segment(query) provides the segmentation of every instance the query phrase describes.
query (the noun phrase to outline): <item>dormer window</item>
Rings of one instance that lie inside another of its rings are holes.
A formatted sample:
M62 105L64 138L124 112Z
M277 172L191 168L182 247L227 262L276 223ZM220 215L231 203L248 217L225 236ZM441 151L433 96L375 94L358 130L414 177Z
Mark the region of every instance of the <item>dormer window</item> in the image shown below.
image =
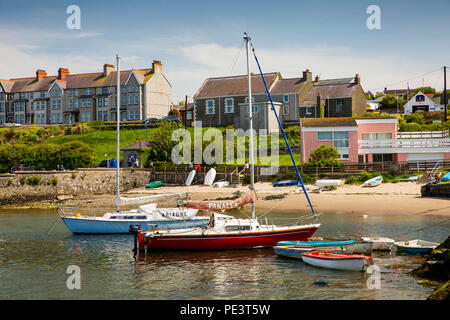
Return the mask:
M248 97L245 97L245 103L249 103ZM255 99L252 95L252 103L256 102L255 101Z

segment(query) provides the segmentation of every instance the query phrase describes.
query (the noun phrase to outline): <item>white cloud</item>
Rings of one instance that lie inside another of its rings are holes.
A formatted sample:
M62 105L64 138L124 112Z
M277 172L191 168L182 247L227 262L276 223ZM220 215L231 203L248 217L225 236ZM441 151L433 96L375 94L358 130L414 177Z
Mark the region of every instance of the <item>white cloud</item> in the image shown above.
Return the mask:
M357 73L361 78L363 90L381 91L386 86L391 89L390 83L399 88L407 87L407 78L411 88L422 85L422 77L417 77L422 73L437 69L434 65L400 56L372 51L363 52L354 50L349 47L330 47L322 45L315 47L301 47L285 49L281 48L269 48L255 49L263 72L270 72L279 71L284 78L300 77L305 69L310 69L314 76L319 75L321 79L327 79L347 77L354 77ZM215 43L209 43L182 47L178 51L188 60L179 68L170 73L170 79L174 86L174 101L179 101L185 91L193 95L207 77L228 76L229 71L234 64L233 74L246 74L246 62L245 47L242 51L237 47L225 47ZM439 83L435 81L436 75L431 74L425 77L425 86L427 82L434 83L439 87ZM255 73L259 72L252 55L251 60L251 70ZM240 52L237 61L235 56Z

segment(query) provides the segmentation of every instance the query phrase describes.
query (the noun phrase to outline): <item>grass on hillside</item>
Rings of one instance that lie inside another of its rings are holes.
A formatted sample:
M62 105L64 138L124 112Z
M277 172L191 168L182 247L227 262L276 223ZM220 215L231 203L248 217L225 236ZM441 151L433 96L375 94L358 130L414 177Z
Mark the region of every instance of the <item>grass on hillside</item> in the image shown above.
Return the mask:
M116 152L116 131L96 131L91 133L66 135L51 138L44 143L62 144L67 142L76 141L80 141L85 143L91 147L95 152L96 156L94 160L94 165L107 158L104 154L110 154L110 159L115 158ZM120 132L120 148L126 147L134 143L138 140L143 142L146 138L146 129L139 129L135 130L124 130ZM290 155L279 155L279 165L292 165ZM269 157L257 158L257 165L269 165L268 162L270 161ZM152 140L156 129L148 129L147 135L149 140ZM296 163L300 163L300 155L296 153L295 157ZM193 128L188 128L189 132L193 137ZM209 128L203 128L203 132L208 129ZM284 139L283 144L279 142L280 146L284 145ZM224 162L225 160L225 149L224 151ZM121 151L121 158L123 158L123 154ZM257 137L254 138L257 142Z

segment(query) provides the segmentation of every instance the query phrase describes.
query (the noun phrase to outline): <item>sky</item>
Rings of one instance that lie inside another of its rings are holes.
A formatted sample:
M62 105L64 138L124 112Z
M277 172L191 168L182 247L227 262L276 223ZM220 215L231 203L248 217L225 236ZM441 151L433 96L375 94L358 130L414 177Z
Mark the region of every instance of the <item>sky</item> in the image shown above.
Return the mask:
M162 60L163 72L173 87L173 103L183 101L186 94L190 100L206 78L243 74L247 73L243 32L249 33L264 72L280 71L284 78L299 77L306 68L322 79L349 77L359 74L364 91L381 91L386 87L390 89L427 86L443 89L443 65L450 66L450 0L415 1L393 0L289 1L217 0L171 0L83 1L67 0L0 0L0 79L34 76L37 69L45 69L49 75L55 75L59 67L68 68L72 74L87 72L101 72L104 63L115 64L115 54L121 56L121 69L151 67L152 60ZM71 14L65 12L71 4L80 7L80 29L68 29L66 23ZM368 29L367 21L374 13L366 11L371 4L380 8L380 29ZM256 73L257 68L253 60L250 68Z

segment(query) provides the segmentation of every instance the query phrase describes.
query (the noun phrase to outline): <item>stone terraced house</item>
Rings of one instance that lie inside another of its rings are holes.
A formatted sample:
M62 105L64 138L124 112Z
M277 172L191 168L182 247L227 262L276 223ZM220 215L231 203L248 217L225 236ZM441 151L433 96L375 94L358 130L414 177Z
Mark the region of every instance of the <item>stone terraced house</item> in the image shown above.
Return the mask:
M116 121L116 84L117 74L113 65L105 64L102 72L95 73L71 74L67 68L59 68L57 76L47 76L46 70L37 70L35 77L4 80L0 79L0 124L8 123L31 124L69 124L77 122L86 122L95 120ZM142 120L151 117L159 118L168 114L172 98L172 87L162 72L162 61L153 60L152 68L124 70L120 72L121 99L120 104L121 121Z
M300 78L283 78L279 72L268 73L264 74L265 79L281 121L283 125L298 124L301 118L336 117L347 117L366 112L366 98L360 82L360 78L358 74L354 77L348 78L320 80L317 75L313 81L311 72L307 69ZM231 126L246 130L248 126L248 92L247 75L211 78L206 79L194 96L194 121L201 121L203 127L214 126ZM262 80L260 75L251 74L251 78L254 120L254 129L274 129L278 127Z

